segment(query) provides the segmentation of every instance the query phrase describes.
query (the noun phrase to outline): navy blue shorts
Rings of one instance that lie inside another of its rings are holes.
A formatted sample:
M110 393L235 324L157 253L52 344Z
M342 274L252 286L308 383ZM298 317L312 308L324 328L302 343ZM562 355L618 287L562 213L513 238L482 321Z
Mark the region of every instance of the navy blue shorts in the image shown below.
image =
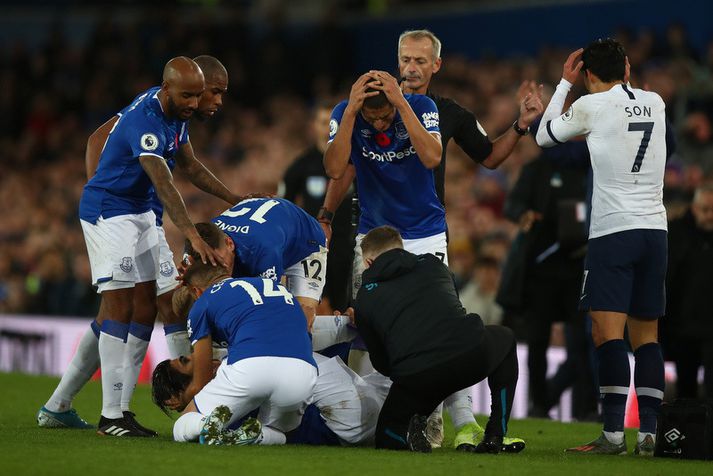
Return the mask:
M645 319L657 319L665 314L665 282L667 263L667 232L663 230L645 229L634 229L611 234L589 240L580 301L580 311L609 311L625 313L630 316Z

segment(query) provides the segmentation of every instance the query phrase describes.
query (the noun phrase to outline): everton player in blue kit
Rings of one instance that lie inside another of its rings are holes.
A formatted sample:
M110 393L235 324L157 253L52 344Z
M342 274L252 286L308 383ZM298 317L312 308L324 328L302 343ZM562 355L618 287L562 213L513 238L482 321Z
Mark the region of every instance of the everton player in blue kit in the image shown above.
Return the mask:
M188 330L194 349L192 357L192 379L184 391L168 405L184 413L174 424L174 440L179 441L200 441L207 444L245 444L257 441L261 444L285 444L285 434L299 425L307 400L311 396L317 377L317 366L313 358L306 324L297 303L287 289L269 278L231 278L227 269L198 262L190 266L183 278L196 300L188 316ZM223 431L230 423L260 407L258 419L262 425L262 432L249 422L237 431ZM213 379L212 358L212 340L221 342L228 347L228 354Z
M92 326L97 333L90 329L81 340L76 353L52 396L38 413L38 424L42 427L91 428L70 409L73 398L99 366L98 345L98 326ZM162 226L163 206L153 189L151 201L151 208L156 216L156 223L159 240L159 261L156 289L158 310L164 324L169 353L173 356L191 353L185 327L185 318L179 323L171 309L171 295L178 282L172 254L166 242ZM131 347L125 354L125 379L122 390L121 410L125 417L133 420L133 415L129 410L129 404L147 348L156 309L136 307L126 343ZM227 90L228 76L224 67L215 57L204 55L194 58L204 74L206 86L194 115L201 119L210 118L222 105L222 97ZM181 167L196 186L231 203L239 201L238 197L228 191L196 158L189 140L178 148L178 153L184 156ZM86 154L87 175L90 180L96 173L101 153L118 119L125 113L143 96L152 96L162 88L156 86L136 97L131 104L100 127L89 137ZM170 157L166 163L172 171L175 166L175 157ZM102 322L106 313L103 305L96 322Z
M395 78L383 71L372 71L361 76L353 86L349 100L339 103L333 111L330 126L330 142L324 156L324 166L329 176L339 180L351 162L355 166L361 213L355 251L354 289L358 289L363 268L359 244L366 233L377 226L390 225L400 230L408 249L415 253L433 253L447 263L445 211L436 194L432 170L440 164L442 148L439 129L439 114L434 102L424 95L404 95Z
M233 276L258 276L272 279L279 282L284 274L286 281L287 289L298 298L310 327L325 283L327 251L325 235L317 221L303 210L287 200L278 198L250 198L242 201L214 219L212 224L198 223L196 228L205 241L214 249L220 258L233 272ZM186 242L186 252L196 258L191 242Z
M145 436L132 419L127 419L121 409L122 390L124 385L124 361L130 320L135 317L134 308L155 317L155 284L158 255L158 241L155 216L150 205L151 191L155 190L175 224L192 242L203 260L217 263L217 256L198 235L174 186L166 161L175 156L177 151L187 140L187 121L194 112L205 87L204 77L199 67L190 58L178 57L168 62L164 70L163 84L159 92L142 94L124 111L107 140L97 172L85 187L80 203L80 217L90 259L93 283L98 287L106 314L105 318L93 324L99 332L99 357L102 369L103 404L98 433L122 436Z

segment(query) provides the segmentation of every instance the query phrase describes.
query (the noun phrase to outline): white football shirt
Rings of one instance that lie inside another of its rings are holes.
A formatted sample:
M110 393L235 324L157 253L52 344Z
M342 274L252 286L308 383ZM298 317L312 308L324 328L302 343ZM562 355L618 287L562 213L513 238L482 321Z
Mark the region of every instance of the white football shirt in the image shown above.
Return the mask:
M593 173L593 191L590 230L589 237L594 238L631 229L667 229L666 211L663 205L663 182L666 160L665 123L665 104L659 95L653 92L632 88L625 84L617 84L607 91L583 96L573 103L569 110L557 117L560 113L571 84L563 79L558 86L540 124L536 139L541 147L550 147L580 135L585 135L590 154Z

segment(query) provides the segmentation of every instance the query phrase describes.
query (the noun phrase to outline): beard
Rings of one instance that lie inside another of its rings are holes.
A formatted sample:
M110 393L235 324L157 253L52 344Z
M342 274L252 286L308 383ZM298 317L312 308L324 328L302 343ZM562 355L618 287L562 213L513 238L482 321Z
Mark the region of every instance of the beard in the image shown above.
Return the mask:
M192 108L181 108L175 103L170 95L167 95L167 103L168 115L171 117L177 118L181 120L186 120L196 111ZM192 114L187 114L189 110ZM185 114L189 117L184 117Z

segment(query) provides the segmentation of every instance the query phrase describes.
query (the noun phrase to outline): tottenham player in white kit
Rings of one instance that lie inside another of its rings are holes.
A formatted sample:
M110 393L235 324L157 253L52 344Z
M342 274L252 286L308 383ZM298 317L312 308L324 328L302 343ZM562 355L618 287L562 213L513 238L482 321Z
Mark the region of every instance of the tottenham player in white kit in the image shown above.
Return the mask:
M548 147L584 134L590 152L593 171L593 190L588 251L584 271L580 308L591 313L593 322L592 335L598 354L600 393L602 397L603 433L597 440L566 451L576 453L625 454L624 415L630 380L627 345L623 336L626 327L635 359L634 379L639 407L640 427L634 454L653 456L657 416L663 396L664 384L663 358L657 339L658 318L664 314L665 306L664 286L667 255L667 219L662 200L666 149L665 105L659 94L633 88L628 84L629 65L622 46L613 39L597 41L572 53L564 65L563 76L544 114L536 138L539 146ZM565 99L580 70L584 72L584 83L590 94L581 97L563 114Z

